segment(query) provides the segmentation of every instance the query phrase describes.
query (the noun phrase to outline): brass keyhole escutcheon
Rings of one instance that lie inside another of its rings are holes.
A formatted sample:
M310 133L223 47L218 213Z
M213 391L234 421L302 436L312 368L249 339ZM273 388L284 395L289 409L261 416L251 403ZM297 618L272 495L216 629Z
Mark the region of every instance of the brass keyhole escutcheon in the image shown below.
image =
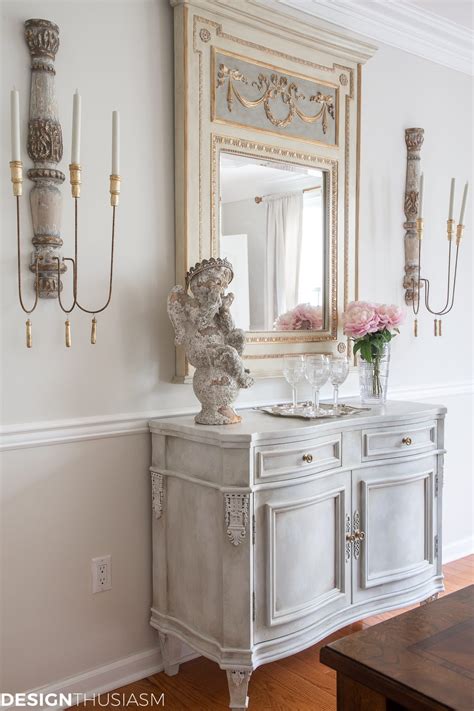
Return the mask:
M402 439L402 442L403 444L408 446L412 444L412 440L411 438L407 436Z
M303 455L303 461L307 463L311 463L313 460L313 455L309 453Z

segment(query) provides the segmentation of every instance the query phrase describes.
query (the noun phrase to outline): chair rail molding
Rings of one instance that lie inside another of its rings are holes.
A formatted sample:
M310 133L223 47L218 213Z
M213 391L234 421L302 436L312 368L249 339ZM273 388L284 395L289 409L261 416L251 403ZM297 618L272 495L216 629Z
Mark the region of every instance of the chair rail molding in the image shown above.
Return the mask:
M87 440L104 439L112 437L149 434L149 420L166 417L171 417L196 413L197 405L190 407L172 408L142 412L115 414L49 421L44 421L6 425L0 428L0 452L10 450L70 443ZM421 386L391 388L389 394L391 400L422 401L428 399L437 399L441 401L444 397L463 395L472 395L474 391L474 380L449 383L419 385ZM265 405L273 405L281 402L281 397L271 400L238 403L236 409L250 408ZM349 385L344 397L358 396L357 384Z
M374 41L389 45L445 66L470 75L474 74L473 65L474 32L427 9L420 9L407 0L398 0L394 3L383 0L250 0L254 4L279 11L284 11L301 20L305 17L307 23L323 20L346 30L350 36L364 36Z

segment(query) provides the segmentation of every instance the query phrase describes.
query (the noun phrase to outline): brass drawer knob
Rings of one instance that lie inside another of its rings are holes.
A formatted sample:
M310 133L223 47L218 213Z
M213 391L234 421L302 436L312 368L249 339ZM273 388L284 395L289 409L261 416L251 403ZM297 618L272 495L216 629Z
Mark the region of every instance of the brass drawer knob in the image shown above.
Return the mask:
M403 444L408 446L412 444L412 440L411 438L407 436L402 439L402 442Z
M354 533L354 539L357 540L361 541L365 540L365 532L357 530Z
M313 460L313 455L309 453L305 454L304 454L302 458L304 462L309 463L311 463Z
M350 542L354 542L356 539L355 535L350 533L346 533L346 541Z

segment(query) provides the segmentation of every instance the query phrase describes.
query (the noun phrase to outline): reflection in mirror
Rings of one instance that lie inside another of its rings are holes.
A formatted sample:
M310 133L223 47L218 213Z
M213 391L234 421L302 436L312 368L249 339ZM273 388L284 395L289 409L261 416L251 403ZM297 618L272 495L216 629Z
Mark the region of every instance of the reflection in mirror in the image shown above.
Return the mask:
M220 237L219 256L228 258L233 263L235 276L232 289L235 294L233 313L237 326L249 331L323 330L327 322L326 310L327 256L326 241L325 170L249 156L238 155L221 151L219 176L220 192Z

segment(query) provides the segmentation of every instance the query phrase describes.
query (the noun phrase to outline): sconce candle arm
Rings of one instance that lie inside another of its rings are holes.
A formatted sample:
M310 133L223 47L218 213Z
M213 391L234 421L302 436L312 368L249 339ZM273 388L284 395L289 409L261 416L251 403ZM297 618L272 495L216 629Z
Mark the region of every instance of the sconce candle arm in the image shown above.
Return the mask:
M35 265L35 300L32 308L27 309L23 301L22 293L21 270L21 264L20 231L20 198L18 194L16 197L16 210L17 232L17 259L18 281L18 294L21 307L25 313L29 314L33 312L37 305L39 297L39 260L36 256Z
M111 244L110 267L109 288L108 297L105 305L98 309L91 310L84 307L76 300L76 303L79 309L86 313L94 315L100 313L106 309L110 303L112 297L113 279L114 259L115 237L115 229L116 207L114 204L112 207L112 235ZM76 271L77 269L77 263L76 265Z

